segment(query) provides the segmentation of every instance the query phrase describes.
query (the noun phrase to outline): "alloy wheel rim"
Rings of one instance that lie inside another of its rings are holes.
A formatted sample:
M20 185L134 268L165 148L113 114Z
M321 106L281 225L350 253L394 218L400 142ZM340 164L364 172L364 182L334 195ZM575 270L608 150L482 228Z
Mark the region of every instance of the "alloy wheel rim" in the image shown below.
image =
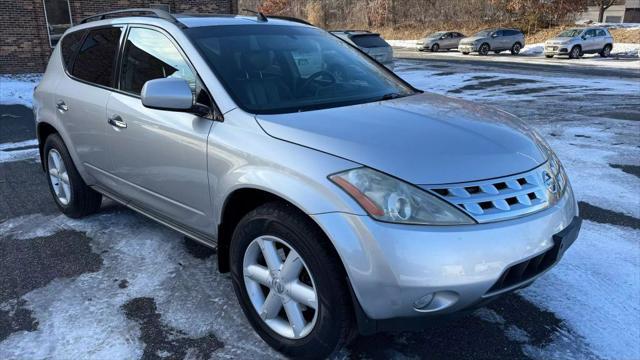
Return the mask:
M519 53L520 49L520 46L519 45L515 45L514 47L514 51L516 54Z
M67 170L63 160L59 152L55 149L50 149L48 156L48 171L51 184L57 200L63 205L68 205L71 199L71 193L70 182Z
M308 335L314 328L318 315L318 298L315 283L312 275L302 258L286 241L274 236L260 236L250 243L245 252L243 262L243 280L250 300L255 310L267 326L279 335L289 339L299 339Z
M481 52L483 55L488 53L489 50L487 45L482 45L481 48Z
M606 48L605 46L604 52L605 56L608 56L610 53L611 49L607 46Z

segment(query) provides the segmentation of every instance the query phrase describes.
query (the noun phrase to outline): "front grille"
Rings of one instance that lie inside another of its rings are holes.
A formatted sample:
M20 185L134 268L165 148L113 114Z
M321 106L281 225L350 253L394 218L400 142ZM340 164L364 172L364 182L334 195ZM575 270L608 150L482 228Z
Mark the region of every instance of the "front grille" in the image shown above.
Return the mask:
M545 209L560 196L566 182L563 171L559 171L559 165L550 166L549 162L539 167L526 173L502 178L476 182L433 186L424 186L428 190L434 192L447 201L459 207L481 223L503 220L521 216ZM555 194L545 181L545 176L551 175L556 187Z
M491 287L487 293L489 294L501 291L525 282L535 277L548 269L557 261L561 247L561 242L556 240L552 248L541 254L507 268L495 284Z

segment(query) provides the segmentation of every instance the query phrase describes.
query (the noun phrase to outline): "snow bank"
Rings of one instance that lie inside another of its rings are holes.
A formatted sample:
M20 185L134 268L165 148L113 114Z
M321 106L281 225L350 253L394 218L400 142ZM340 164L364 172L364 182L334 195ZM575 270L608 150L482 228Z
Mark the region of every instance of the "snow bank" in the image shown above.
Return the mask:
M41 79L42 74L25 74L23 75L0 75L0 104L5 105L10 105L15 104L24 105L30 107L32 106L32 99L33 91Z
M393 47L415 48L418 41L419 40L386 40L387 44L388 43Z

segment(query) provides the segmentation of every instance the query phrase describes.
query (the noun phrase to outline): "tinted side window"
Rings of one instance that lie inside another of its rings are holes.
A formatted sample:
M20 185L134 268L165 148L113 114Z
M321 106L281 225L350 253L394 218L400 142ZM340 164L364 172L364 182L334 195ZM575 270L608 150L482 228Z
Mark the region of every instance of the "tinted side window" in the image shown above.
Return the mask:
M73 66L72 74L80 79L104 86L111 86L113 73L114 62L118 47L120 37L122 30L121 28L105 28L90 31L85 40L77 56Z
M73 57L82 44L81 43L83 37L86 32L84 31L76 31L78 32L73 32L66 35L64 37L61 44L61 51L64 64L68 70Z
M126 41L120 80L120 89L135 94L140 93L144 84L149 80L168 77L185 79L195 92L195 76L185 60L170 40L164 35L157 31L144 28L132 28Z
M594 37L595 35L595 30L591 29L585 32L585 37Z
M600 29L596 30L597 37L598 36L607 36L607 35L605 31L601 29Z
M390 46L378 35L373 34L371 35L361 35L353 36L351 39L357 46L367 48L381 47L385 47Z
M504 31L500 30L497 31L496 32L495 30L494 35L498 37L503 36L504 36Z

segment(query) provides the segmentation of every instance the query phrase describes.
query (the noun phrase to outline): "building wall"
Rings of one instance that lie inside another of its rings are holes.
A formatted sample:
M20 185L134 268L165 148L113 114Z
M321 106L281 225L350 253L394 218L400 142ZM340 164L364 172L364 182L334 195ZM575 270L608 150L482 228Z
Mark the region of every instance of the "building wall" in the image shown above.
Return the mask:
M43 0L1 0L0 5L0 74L7 73L22 73L43 72L52 50L50 46L44 10ZM170 6L172 12L224 13L233 13L236 0L95 0L91 1L83 0L69 0L73 22L76 24L83 18L97 13L127 8L146 7L153 4L166 4Z

